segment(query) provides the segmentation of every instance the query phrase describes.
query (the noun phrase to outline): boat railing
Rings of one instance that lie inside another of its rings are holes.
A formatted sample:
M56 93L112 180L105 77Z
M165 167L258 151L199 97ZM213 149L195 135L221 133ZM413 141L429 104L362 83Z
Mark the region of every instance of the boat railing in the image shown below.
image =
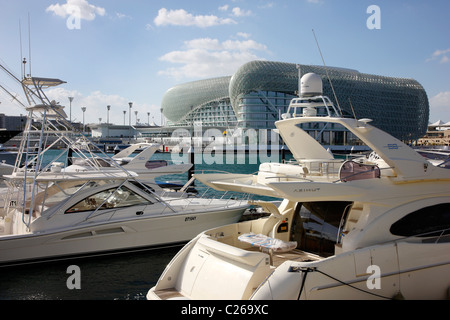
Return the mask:
M414 237L417 238L417 237L424 238L421 243L433 243L435 244L443 242L450 242L450 228L446 228L444 229L436 230L418 234L411 236L407 238L406 239Z
M310 97L296 98L292 99L290 104L286 113L282 114L282 119L286 119L300 117L306 117L317 116L317 109L321 107L325 109L326 113L320 116L336 117L340 117L341 114L336 108L330 99L326 96L321 95L319 96Z
M235 202L248 203L253 195L246 193L227 191L218 191L208 186L202 185L195 185L196 195L190 191L190 187L194 184L195 178L193 176L182 188L175 198L171 199L167 199L166 196L170 196L171 192L167 191L162 191L161 197L165 203L171 205L177 203L179 203L180 199L184 199L186 203L182 206L185 209L192 205L196 205L195 201L200 199L207 200L201 204L209 206L214 205L214 201L220 200L216 203L218 207L228 207L237 203ZM218 170L207 170L199 170L195 173L215 172L213 173L229 173L229 172ZM162 213L166 212L165 208Z
M339 179L333 182L346 182L355 180L372 179L377 178L381 178L382 174L382 170L387 171L395 169L394 167L381 167L381 169L378 165L370 164L365 164L361 166L366 168L368 168L367 169L352 173L347 172L346 173L344 168L339 174Z
M380 178L381 176L381 171L379 167L375 164L365 164L357 162L350 160L346 160L341 166L339 172L339 179L337 182L341 181L342 182L346 182L350 181L367 179Z
M278 181L306 181L311 182L319 180L325 180L332 183L345 182L357 180L381 178L383 169L385 171L392 171L394 167L380 167L376 164L372 163L361 163L356 161L343 159L327 160L320 159L316 160L309 160L293 161L285 163L294 166L298 166L298 170L292 170L292 172L287 172L290 170L284 170L284 172L271 171L271 169L259 171L263 174L262 179L278 179Z
M344 160L338 159L317 159L315 160L310 160L292 161L285 163L286 167L279 167L271 168L273 167L260 168L258 175L258 181L261 182L266 179L278 179L278 181L308 181L310 182L319 180L333 182L339 178L339 170Z
M214 207L216 201L217 208L228 208L232 206L237 204L235 203L246 204L251 200L252 195L245 193L240 193L228 191L221 192L220 194L212 188L208 187L197 187L196 185L195 189L202 189L200 194L195 195L186 191L182 193L177 197L170 199L164 199L163 194L162 196L164 203L168 204L172 207L178 206L181 204L182 210L186 210L193 206L199 206L198 200L204 200L200 205ZM166 213L167 206L161 213L162 214ZM184 200L182 203L180 200Z
M415 243L420 242L425 244L429 244L448 243L450 242L450 227L436 230L429 231L427 232L414 234L393 239L378 243L378 245L385 245L393 243L408 242L413 242Z
M279 176L263 177L266 179L278 179L278 182L282 181L280 180L283 179L298 180L302 181L313 182L314 180L309 178L303 177L296 175L281 175L283 176Z

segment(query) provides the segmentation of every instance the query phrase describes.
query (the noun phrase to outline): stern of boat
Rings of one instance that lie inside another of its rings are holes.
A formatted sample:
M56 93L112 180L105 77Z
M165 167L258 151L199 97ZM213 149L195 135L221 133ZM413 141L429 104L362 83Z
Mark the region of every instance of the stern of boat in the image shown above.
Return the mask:
M250 250L251 244L238 243L238 235L251 231L253 221L247 221L210 230L199 235L185 246L173 259L162 274L155 287L151 288L146 297L151 300L182 299L205 300L224 299L248 299L256 288L271 273L270 258L268 254L255 250ZM216 273L220 270L220 276Z
M147 298L153 300L183 299L204 300L224 299L233 300L243 300L250 299L256 290L274 270L278 266L288 259L300 257L301 251L296 249L297 243L289 240L289 229L287 221L291 219L291 214L293 210L292 203L285 201L278 207L268 203L260 203L271 215L260 219L245 221L208 230L200 234L179 251L166 268L157 283L147 294Z

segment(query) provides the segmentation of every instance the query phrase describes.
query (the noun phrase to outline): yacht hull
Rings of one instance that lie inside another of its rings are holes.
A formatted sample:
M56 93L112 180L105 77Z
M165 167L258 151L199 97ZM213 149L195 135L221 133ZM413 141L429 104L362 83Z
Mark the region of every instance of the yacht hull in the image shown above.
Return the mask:
M161 276L156 286L150 289L147 295L148 300L183 299L265 300L358 300L387 299L430 300L447 299L450 286L450 243L412 243L406 241L373 246L339 254L327 258L323 258L300 251L294 254L272 254L256 251L249 247L243 248L223 243L211 236L216 233L221 235L222 239L230 239L237 238L238 234L230 235L230 231L237 228L243 231L245 224L220 228L200 235L184 247L174 258ZM220 269L220 278L216 275Z
M392 244L379 245L341 254L315 262L304 262L300 263L291 261L286 262L276 269L272 275L261 285L251 298L255 300L279 299L290 300L386 300L394 299L419 300L448 300L448 290L450 286L450 243L418 243L400 242Z
M113 251L127 251L147 247L159 247L188 242L203 230L218 226L237 222L241 217L243 212L247 207L242 206L233 208L220 210L185 214L162 214L158 216L98 224L56 232L4 236L0 237L0 265L11 265L43 260L67 258L72 256L93 255Z

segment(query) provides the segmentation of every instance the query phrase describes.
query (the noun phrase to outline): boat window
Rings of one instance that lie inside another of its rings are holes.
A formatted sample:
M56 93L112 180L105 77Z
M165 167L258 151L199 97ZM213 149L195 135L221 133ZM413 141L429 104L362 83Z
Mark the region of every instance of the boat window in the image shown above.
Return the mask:
M156 190L147 184L143 184L142 182L130 181L128 181L132 184L137 187L141 190L149 194L153 194L151 193L155 191Z
M391 226L390 231L392 234L400 236L414 236L423 237L438 236L442 234L450 234L450 203L444 203L423 208L413 212L400 219Z
M111 165L107 160L100 158L95 158L95 160L96 164L100 167L111 167Z
M101 210L108 209L119 208L137 205L145 205L152 204L152 202L137 194L128 188L123 186L119 188L113 188L99 192L84 199L68 209L65 213L72 213L96 210L96 209Z
M334 254L334 246L337 240L339 228L341 220L352 204L352 202L328 201L310 202L298 203L292 224L291 241L297 241L299 249L314 252L325 256Z
M111 164L106 160L102 158L73 158L72 163L73 165L86 166L90 167L92 166L107 167L111 167Z

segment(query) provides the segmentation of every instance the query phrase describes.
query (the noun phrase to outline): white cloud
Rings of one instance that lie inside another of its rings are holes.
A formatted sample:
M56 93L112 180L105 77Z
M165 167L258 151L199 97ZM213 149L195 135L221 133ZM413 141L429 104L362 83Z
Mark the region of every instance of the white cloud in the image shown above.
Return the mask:
M430 107L433 108L449 108L450 110L450 91L445 91L439 93L430 99Z
M154 20L155 25L158 26L174 25L177 26L195 26L204 28L218 25L231 24L237 24L234 20L227 18L220 18L216 16L212 15L193 15L189 13L183 9L173 10L168 10L165 8L163 8L158 11L158 16Z
M257 41L251 40L240 41L238 40L228 40L222 43L222 45L223 49L233 51L237 50L243 52L248 52L253 50L262 51L266 51L267 47L265 45L255 42Z
M268 9L273 8L275 4L272 2L271 2L261 5L258 6L259 9Z
M87 0L66 0L66 4L60 5L59 3L53 4L46 8L46 12L52 12L56 15L64 18L71 15L78 14L80 19L88 20L90 21L95 19L96 15L104 16L106 14L106 10L104 8L95 6L91 4L89 4Z
M68 98L70 96L74 97L72 104L72 121L79 122L83 122L83 114L80 107L86 107L85 119L85 123L98 123L100 118L102 118L102 123L107 121L107 105L111 106L109 114L109 122L123 125L124 121L124 117L123 110L127 111L125 117L125 124L129 124L129 100L124 97L117 95L111 95L105 94L99 91L95 91L86 96L75 90L68 90L64 88L55 88L47 91L46 93L50 100L55 100L65 107L65 112L69 118L70 106ZM138 118L141 123L147 123L148 119L147 112L150 112L150 123L154 119L156 123L160 123L160 115L159 106L142 103L133 101L131 121L133 125L136 121L135 111L138 111Z
M441 50L436 50L432 55L430 58L426 59L427 62L434 60L438 60L439 58L440 63L446 63L450 61L447 54L450 53L450 47L449 49Z
M27 106L26 100L23 96L23 91L22 93L18 87L16 91L16 89L6 88L10 94L9 94L4 91L0 89L0 112L5 114L10 115L26 114L26 111L20 103L21 103L25 106ZM19 101L14 101L17 99ZM4 85L2 82L2 86Z
M450 91L444 91L437 94L429 99L430 105L430 122L434 122L441 119L444 123L450 121Z
M238 7L234 7L232 10L233 15L237 17L248 16L252 14L253 13L249 10L244 10Z
M128 15L121 13L117 12L116 15L117 18L120 19L132 19L132 17Z
M171 67L158 73L161 75L166 75L180 80L184 78L203 78L232 75L240 66L250 61L264 59L255 54L254 51L266 52L268 51L266 46L253 40L247 40L243 41L235 40L227 40L221 43L218 39L204 38L199 38L185 42L185 50L172 51L159 58L162 61L180 65L180 67Z
M242 32L238 32L237 35L237 36L247 39L251 37L251 34Z
M198 38L200 39L188 40L190 41L185 41L185 46L189 49L196 49L215 50L219 50L221 49L221 45L218 39L204 38Z
M221 11L227 11L229 7L228 5L223 5L225 6L220 6L219 9Z

